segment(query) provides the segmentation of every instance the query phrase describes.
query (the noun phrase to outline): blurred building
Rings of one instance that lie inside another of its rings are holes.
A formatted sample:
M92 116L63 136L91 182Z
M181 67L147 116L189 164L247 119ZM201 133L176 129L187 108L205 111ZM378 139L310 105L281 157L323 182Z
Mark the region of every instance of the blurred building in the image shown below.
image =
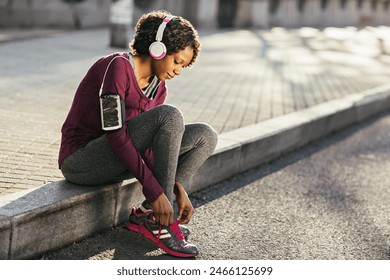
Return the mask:
M352 26L375 25L390 25L390 0L185 0L134 0L136 11L134 15L136 19L142 12L152 9L167 9L173 13L181 15L187 18L192 22L199 27L211 27L215 28L226 27L236 27L240 28L245 27L266 28L276 26L291 28L306 26L317 27L335 26L340 27L351 25Z
M106 25L110 23L110 8L112 4L117 5L131 7L131 11L128 11L130 22L134 23L142 13L158 9L168 10L174 14L181 15L188 19L199 28L240 28L244 27L265 28L276 26L291 28L305 26L319 27L332 26L345 26L350 25L354 26L371 25L390 25L390 0L0 0L0 27L25 27L48 26L73 27L79 28L93 26Z
M107 25L109 20L111 0L0 0L0 27L45 27L80 28Z

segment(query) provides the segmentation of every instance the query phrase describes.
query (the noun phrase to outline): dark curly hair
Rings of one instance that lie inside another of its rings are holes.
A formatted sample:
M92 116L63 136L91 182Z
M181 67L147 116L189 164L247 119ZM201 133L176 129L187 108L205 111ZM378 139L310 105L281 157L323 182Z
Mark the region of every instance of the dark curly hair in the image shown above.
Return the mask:
M179 16L175 16L171 21L169 21L164 31L162 41L165 45L167 49L167 55L170 55L184 49L190 45L193 49L194 55L188 66L192 65L196 60L200 51L200 43L197 31L189 21ZM142 16L138 21L135 27L135 34L132 41L130 43L133 55L149 55L149 47L155 40L158 27L166 16L171 15L168 11L160 10L158 11L153 11Z

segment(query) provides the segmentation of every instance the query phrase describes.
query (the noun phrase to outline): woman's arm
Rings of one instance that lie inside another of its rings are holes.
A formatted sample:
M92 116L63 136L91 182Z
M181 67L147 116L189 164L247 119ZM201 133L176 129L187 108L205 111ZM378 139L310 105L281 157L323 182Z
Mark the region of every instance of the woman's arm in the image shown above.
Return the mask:
M113 151L124 165L135 177L143 186L143 192L147 200L152 203L163 193L163 189L155 177L151 169L147 165L139 152L134 145L127 130L127 126L125 124L123 127L117 130L106 132L107 141ZM110 93L118 94L124 101L126 97L124 93L129 89L130 83L129 73L131 65L126 59L120 58L116 58L111 64L106 74L103 90L103 95Z

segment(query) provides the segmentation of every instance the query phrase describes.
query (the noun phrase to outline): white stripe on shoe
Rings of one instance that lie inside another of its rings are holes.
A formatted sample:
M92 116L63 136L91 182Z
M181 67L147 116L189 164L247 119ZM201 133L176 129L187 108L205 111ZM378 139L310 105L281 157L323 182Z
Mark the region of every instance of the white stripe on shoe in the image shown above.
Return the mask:
M165 229L160 230L162 231L158 230L154 230L153 233L154 234L156 235L161 234L165 234L169 232Z
M162 239L171 238L172 236L168 231L167 229L161 229L163 230L158 230L152 231L155 236L159 237L159 239Z
M170 233L168 233L166 234L160 235L160 239L172 238L170 237L172 237Z

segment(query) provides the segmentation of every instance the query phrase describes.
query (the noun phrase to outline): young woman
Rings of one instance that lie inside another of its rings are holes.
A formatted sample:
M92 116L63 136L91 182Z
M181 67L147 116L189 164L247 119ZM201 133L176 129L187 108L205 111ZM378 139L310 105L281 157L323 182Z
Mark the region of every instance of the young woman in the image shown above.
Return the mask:
M163 105L167 95L166 81L180 75L182 69L194 64L200 50L200 44L197 32L191 23L179 16L173 16L165 11L156 11L141 16L135 28L135 34L130 46L130 53L115 53L102 58L93 64L81 82L77 90L69 113L62 128L62 138L59 156L59 166L65 178L71 182L84 185L99 185L120 180L133 176L142 184L145 201L138 207L133 208L126 227L142 234L168 253L177 256L186 257L198 255L197 246L187 243L185 238L189 233L188 228L182 225L189 222L193 214L194 210L185 190L190 178L194 173L214 151L217 141L217 134L209 125L202 123L184 124L182 114L175 106ZM173 209L174 197L177 204L177 214Z

